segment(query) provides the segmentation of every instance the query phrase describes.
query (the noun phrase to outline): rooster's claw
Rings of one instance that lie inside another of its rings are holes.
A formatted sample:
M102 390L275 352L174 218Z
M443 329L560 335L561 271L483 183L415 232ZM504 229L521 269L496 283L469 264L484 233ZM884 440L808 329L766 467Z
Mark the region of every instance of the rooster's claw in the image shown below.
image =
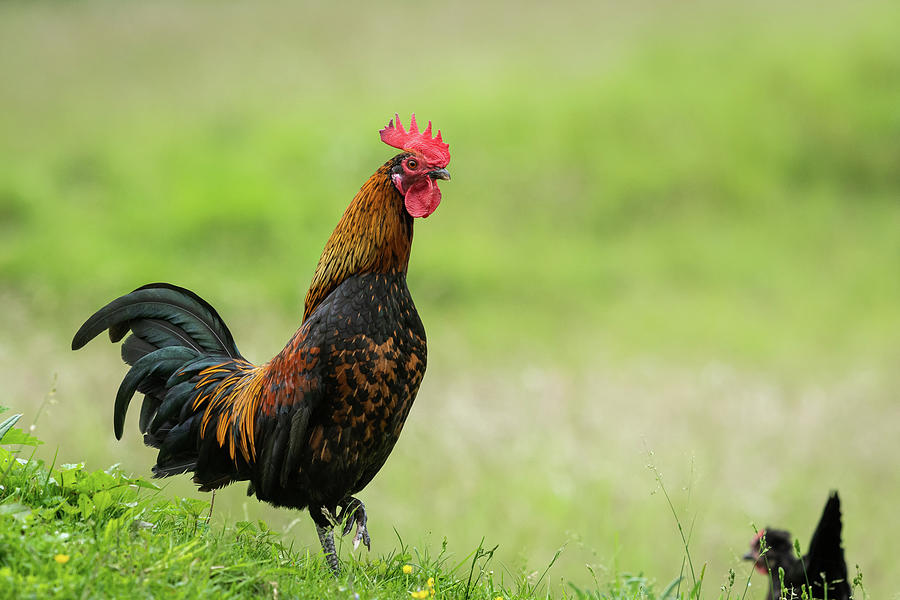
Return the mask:
M358 499L351 497L346 505L344 505L338 519L340 521L346 519L342 531L342 535L347 535L351 530L354 524L356 525L356 533L353 540L353 546L356 551L361 541L367 549L370 549L370 537L366 527L367 521L367 515L364 504Z

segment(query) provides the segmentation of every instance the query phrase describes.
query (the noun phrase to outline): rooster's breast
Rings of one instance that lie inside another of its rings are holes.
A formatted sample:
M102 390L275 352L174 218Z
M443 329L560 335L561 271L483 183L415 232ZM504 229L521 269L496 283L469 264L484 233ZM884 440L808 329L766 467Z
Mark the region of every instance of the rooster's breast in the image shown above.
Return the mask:
M304 470L323 504L339 501L363 488L384 464L399 436L424 375L426 363L426 345L425 332L409 293L404 275L367 274L353 277L345 281L323 302L321 319L316 325L323 328L324 343L320 349L320 356L324 359L321 374L323 398L311 417L308 460Z

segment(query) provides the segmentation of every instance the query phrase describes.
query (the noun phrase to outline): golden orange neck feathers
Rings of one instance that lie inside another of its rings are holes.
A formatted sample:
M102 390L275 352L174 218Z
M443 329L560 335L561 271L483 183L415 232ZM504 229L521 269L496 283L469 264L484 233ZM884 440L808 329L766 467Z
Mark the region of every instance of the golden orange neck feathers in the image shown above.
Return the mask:
M352 275L375 272L384 273L405 272L408 266L413 230L413 218L405 211L403 198L391 181L390 173L396 157L381 167L367 180L348 207L325 246L306 296L303 322L307 319L315 309L339 284Z

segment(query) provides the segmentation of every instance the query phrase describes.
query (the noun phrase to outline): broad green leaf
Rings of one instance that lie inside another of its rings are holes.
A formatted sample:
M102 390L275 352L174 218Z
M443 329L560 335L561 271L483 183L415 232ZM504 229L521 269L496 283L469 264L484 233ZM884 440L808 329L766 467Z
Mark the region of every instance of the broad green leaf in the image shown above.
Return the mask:
M33 436L29 433L19 428L10 428L0 439L0 443L11 445L20 445L37 446L43 444L43 441Z
M93 501L95 509L98 515L102 515L112 504L112 497L109 491L100 491L93 495Z
M87 519L91 514L93 510L93 504L88 494L79 494L78 505L83 519Z

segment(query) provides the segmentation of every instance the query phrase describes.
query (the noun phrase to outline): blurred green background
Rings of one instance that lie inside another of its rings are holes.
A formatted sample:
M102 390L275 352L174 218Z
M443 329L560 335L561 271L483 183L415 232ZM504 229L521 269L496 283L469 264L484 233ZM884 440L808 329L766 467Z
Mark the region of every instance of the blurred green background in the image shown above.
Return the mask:
M900 486L900 54L897 2L755 3L397 3L101 2L0 4L0 374L5 385L0 401L36 419L46 457L100 468L115 462L146 474L154 453L142 446L133 414L122 443L114 441L111 424L113 397L124 370L116 349L101 341L74 355L68 349L72 334L93 309L150 280L188 286L218 307L247 357L263 362L278 351L300 322L304 294L323 244L355 191L393 152L376 135L394 112L434 120L452 149L451 173L440 210L417 226L408 282L429 334L429 370L403 436L384 470L365 492L375 554L393 550L397 534L415 546L439 549L443 537L460 560L484 538L510 573L541 571L559 546L566 549L548 576L555 589L569 579L583 586L618 571L644 572L664 585L679 574L683 554L676 526L648 464L658 467L691 538L694 562L707 564L707 589L713 595L732 567L744 581L750 566L739 561L757 524L789 527L806 545L831 487L843 495L848 564L860 566L872 597L893 597ZM315 549L315 535L307 516L263 507L236 486L216 496L220 517L260 516ZM199 496L185 477L168 483L167 493ZM763 598L763 578L753 577L752 597Z

